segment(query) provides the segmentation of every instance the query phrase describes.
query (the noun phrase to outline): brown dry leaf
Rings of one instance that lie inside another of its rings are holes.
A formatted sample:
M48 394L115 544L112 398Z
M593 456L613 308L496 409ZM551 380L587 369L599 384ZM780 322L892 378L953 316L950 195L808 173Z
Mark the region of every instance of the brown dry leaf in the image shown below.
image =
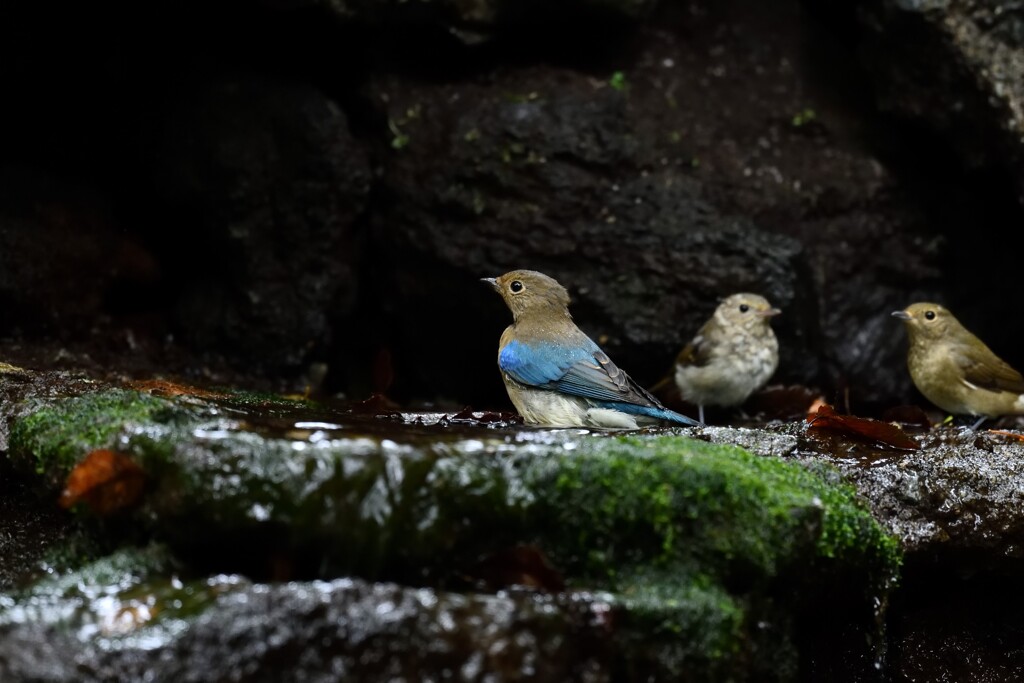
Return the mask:
M987 432L993 434L1009 437L1018 441L1024 441L1024 434L1009 431L1000 429L988 429Z
M229 398L229 395L189 385L161 379L153 379L151 380L137 380L128 382L127 386L132 389L166 397L189 396L207 399L220 399Z
M134 505L141 499L145 483L145 475L142 469L126 455L104 449L91 451L72 471L67 478L65 488L60 497L59 502L62 507L69 508L79 502L83 502L97 515L106 516Z
M882 445L905 450L916 450L920 448L919 444L899 427L890 423L868 418L837 414L832 406L823 403L814 414L808 416L809 430L827 431L870 441Z

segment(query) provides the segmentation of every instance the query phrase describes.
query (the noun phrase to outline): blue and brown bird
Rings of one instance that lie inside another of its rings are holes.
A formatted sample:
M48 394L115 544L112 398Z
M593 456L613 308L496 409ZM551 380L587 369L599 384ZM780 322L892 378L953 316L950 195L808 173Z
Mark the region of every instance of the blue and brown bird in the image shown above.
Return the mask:
M742 404L755 391L761 388L771 377L778 365L778 343L770 324L770 319L781 312L763 297L749 293L736 293L722 300L712 316L679 354L669 375L651 389L659 392L674 382L683 400L698 406L699 418L703 423L705 406L733 407Z
M608 357L574 322L568 310L570 300L567 290L554 279L536 271L516 270L495 278L484 278L501 296L513 314L513 322L501 336L498 357L499 368L510 399L527 424L560 427L588 427L610 429L632 429L661 421L689 425L700 424L690 418L667 409L653 396L637 384Z
M918 389L931 403L952 414L979 416L973 428L977 428L985 419L1014 414L1024 414L1024 379L1020 373L996 355L980 339L970 332L944 307L935 303L919 302L891 314L903 321L908 332L909 344L907 362L911 378Z

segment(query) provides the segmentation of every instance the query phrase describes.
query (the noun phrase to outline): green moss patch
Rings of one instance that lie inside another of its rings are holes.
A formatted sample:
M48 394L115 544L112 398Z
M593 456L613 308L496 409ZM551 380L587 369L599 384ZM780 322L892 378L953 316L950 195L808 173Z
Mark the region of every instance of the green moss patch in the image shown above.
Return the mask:
M37 409L29 409L28 414L14 423L10 437L10 456L16 465L25 466L29 461L53 488L59 485L73 466L87 453L97 448L115 448L119 437L131 426L137 427L155 421L162 421L185 411L168 400L133 391L121 390L110 390L78 396L35 401Z
M557 540L554 546L570 553L565 559L587 576L606 577L613 584L619 567L640 562L657 567L682 565L723 576L754 576L768 579L798 563L849 562L878 567L884 573L894 573L899 564L899 546L858 503L853 487L830 482L806 468L777 459L755 456L739 448L678 437L628 438L598 440L585 450L555 458L531 475L531 487L539 501L538 506Z

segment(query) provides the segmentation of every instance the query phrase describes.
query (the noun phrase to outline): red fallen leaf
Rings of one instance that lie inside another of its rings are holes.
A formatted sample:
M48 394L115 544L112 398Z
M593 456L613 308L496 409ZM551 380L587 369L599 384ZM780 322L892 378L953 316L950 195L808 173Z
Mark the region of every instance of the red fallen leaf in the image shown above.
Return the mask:
M219 399L228 398L227 394L208 390L193 386L160 379L130 381L126 384L129 388L165 397L188 396L210 399Z
M79 502L84 502L96 515L105 516L134 505L141 499L145 482L145 475L142 469L127 456L110 450L99 449L91 452L76 466L69 475L59 501L62 507L69 508Z
M531 545L517 545L494 553L479 563L472 573L474 577L485 582L491 590L497 590L511 586L522 586L544 592L555 593L564 591L565 583L561 573L553 567L540 549Z
M921 447L897 425L868 418L837 414L832 406L825 404L820 406L814 414L808 416L809 430L829 431L844 435L868 440L883 445L905 450L916 450Z

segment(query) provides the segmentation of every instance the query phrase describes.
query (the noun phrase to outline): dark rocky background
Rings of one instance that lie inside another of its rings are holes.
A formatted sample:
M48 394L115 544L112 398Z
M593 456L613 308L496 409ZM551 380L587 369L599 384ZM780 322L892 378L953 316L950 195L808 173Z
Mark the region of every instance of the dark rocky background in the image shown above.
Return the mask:
M399 401L508 407L493 361L508 311L477 279L522 266L549 272L570 288L576 320L642 383L653 383L723 295L739 290L761 291L785 311L776 324L784 353L776 381L812 385L866 413L917 399L903 364L905 339L888 312L920 298L938 298L1013 365L1024 367L1019 289L1024 189L1024 11L1012 4L961 0L946 2L565 0L302 0L80 4L21 0L0 6L0 312L7 360L45 366L68 360L127 372L137 368L296 389L308 386L360 398L380 389Z

